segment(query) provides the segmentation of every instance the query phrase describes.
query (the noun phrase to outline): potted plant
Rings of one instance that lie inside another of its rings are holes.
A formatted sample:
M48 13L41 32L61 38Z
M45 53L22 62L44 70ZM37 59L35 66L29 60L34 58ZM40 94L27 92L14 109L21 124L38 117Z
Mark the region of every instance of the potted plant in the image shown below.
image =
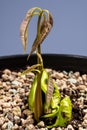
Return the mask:
M14 56L8 57L1 57L0 62L1 71L0 72L1 76L0 83L0 110L0 114L1 121L0 123L1 129L13 129L11 130L18 129L41 129L39 128L49 129L57 127L59 129L64 129L64 127L68 129L80 129L87 128L86 121L87 121L86 117L87 113L86 98L87 94L86 81L87 76L86 74L87 58L83 57L68 55L41 55L41 47L40 47L42 42L49 32L53 24L53 20L51 15L48 10L44 10L35 7L29 10L24 20L21 25L21 37L23 44L24 49L26 52L27 45L27 41L28 25L32 17L37 14L38 15L37 34L31 50L29 55ZM36 55L30 55L36 50ZM26 65L29 66L26 70ZM26 60L27 56L29 60ZM81 67L82 64L85 67ZM58 60L54 59L57 58Z

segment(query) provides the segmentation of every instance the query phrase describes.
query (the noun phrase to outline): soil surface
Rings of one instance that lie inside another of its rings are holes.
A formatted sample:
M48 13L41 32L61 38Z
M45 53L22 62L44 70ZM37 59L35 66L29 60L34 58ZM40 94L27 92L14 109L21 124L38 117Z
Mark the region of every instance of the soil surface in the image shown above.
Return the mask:
M27 100L31 86L32 83L35 75L33 74L35 73L30 73L25 76L20 76L21 72L23 72L23 70L12 70L6 69L0 71L0 130L43 130L48 130L44 121L41 121L37 124L36 125L33 117L33 113L28 109L28 105ZM87 74L80 74L80 72L75 72L71 71L67 72L65 70L63 71L58 71L50 69L47 69L48 72L55 81L61 93L61 95L62 97L67 95L70 96L73 106L73 114L72 119L66 127L67 128L61 127L53 128L50 130L87 130Z

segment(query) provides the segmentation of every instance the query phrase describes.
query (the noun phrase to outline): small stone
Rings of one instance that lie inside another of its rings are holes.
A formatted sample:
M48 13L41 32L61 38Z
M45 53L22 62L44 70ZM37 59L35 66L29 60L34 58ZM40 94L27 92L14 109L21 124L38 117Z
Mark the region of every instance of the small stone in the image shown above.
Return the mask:
M12 72L8 69L6 69L2 72L8 75L12 74L10 73Z
M18 76L18 73L14 71L12 71L12 75L14 76Z
M87 109L83 109L83 111L86 115L87 112Z
M35 130L35 128L33 124L29 124L31 125L27 125L25 129L26 130Z
M79 81L79 84L83 84L83 80L81 76L79 76L77 80L78 83Z
M4 117L0 117L0 126L2 126L4 124L5 120L5 118Z
M55 130L55 128L50 129L53 130Z
M6 129L8 125L7 121L6 124L5 122L2 126L2 129L0 130L6 130Z
M83 119L86 120L87 120L87 115L86 113Z
M79 129L77 130L87 130L83 128L84 127L79 127Z
M83 127L87 128L87 120L84 120L82 123Z
M12 128L12 130L19 130L18 127L19 127L16 123Z
M18 116L14 116L14 120L15 124L19 125L21 121L20 117Z
M2 107L0 105L0 113L2 111Z
M14 81L14 78L11 74L9 77L9 81Z
M29 116L25 119L22 118L21 121L22 121L22 125L27 125L35 123L34 122L34 118L33 120L32 115Z
M9 121L7 125L8 126L8 130L11 130L13 126L13 122Z
M72 125L68 125L67 128L67 130L74 130L73 126Z
M77 82L77 80L73 78L69 78L67 81L69 81L71 83L76 84Z
M62 130L62 128L60 127L58 127L57 130Z
M43 121L41 121L36 125L39 127L44 127L45 125Z
M3 89L3 87L4 86L0 85L0 89Z
M9 108L11 105L11 103L9 102L5 102L2 104L3 108Z
M80 72L75 72L74 75L77 79L80 75Z
M64 75L63 73L56 72L55 74L54 72L54 77L59 78L57 79L61 79L65 76Z
M7 118L11 121L12 121L13 123L14 119L13 113L8 112L7 114Z
M32 114L33 112L27 109L23 111L24 114L28 116Z
M9 92L15 95L17 92L17 90L15 89L9 89Z
M86 86L84 85L80 85L76 87L78 88L76 89L80 90L81 92L84 92L86 88ZM82 91L81 90L84 90Z
M78 103L80 108L83 108L84 106L84 97L80 97L79 99L78 97Z
M2 77L2 78L4 81L8 81L9 79L8 75L7 74L3 74Z
M13 82L12 80L12 84L18 86L22 84L18 81L14 80Z
M16 116L21 116L21 110L19 106L15 107L13 109L13 114Z
M25 92L26 91L22 88L18 88L18 92L21 94L24 94Z
M85 81L87 81L87 75L85 73L83 76L82 74L82 79Z

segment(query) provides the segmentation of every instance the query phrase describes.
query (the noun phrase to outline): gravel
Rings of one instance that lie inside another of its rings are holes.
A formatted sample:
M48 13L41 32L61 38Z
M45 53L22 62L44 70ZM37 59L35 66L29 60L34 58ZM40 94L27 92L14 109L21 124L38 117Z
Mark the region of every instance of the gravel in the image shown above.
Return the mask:
M23 70L12 70L6 69L0 71L0 130L43 130L48 130L46 127L45 122L41 120L40 122L36 124L33 117L33 114L28 108L27 100L31 86L33 80L35 75L33 74L35 73L30 73L25 76L20 76L20 75ZM67 124L66 128L62 127L53 128L50 130L87 130L87 74L80 74L80 72L75 72L71 71L67 72L65 70L63 71L58 71L50 69L47 69L48 72L55 81L61 93L62 97L66 95L70 96L73 106L73 115L72 119L68 125Z

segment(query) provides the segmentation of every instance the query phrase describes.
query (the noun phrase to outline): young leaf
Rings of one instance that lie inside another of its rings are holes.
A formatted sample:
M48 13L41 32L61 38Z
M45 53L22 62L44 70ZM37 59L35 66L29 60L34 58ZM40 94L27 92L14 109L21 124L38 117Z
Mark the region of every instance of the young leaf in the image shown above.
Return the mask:
M67 123L68 122L71 120L72 114L72 104L70 99L67 95L66 97L62 99L60 103L59 112L55 123L54 126L65 126Z
M58 106L60 102L61 98L61 96L57 86L55 82L54 83L54 90L53 95L51 101L51 105L52 109L56 109Z
M48 78L49 78L48 74L45 69L42 70L41 83L41 87L42 91L46 94L48 85Z
M37 74L35 77L32 85L30 91L28 98L28 101L29 109L33 111L34 113L35 100L35 96L37 85Z

